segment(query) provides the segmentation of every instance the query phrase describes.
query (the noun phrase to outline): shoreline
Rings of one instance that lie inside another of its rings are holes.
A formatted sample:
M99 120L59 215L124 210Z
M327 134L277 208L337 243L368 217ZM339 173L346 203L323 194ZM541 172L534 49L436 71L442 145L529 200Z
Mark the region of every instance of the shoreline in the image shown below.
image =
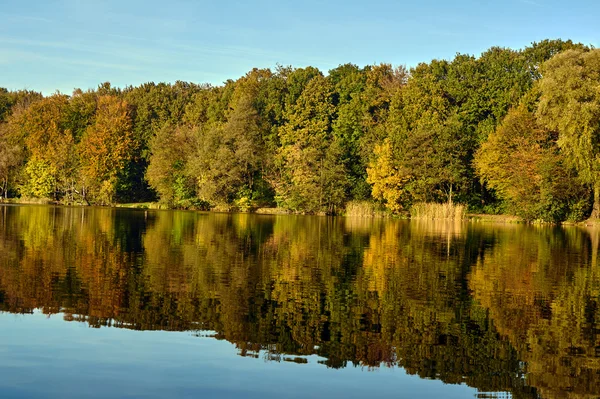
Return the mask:
M496 224L522 224L568 226L580 226L593 227L600 226L600 219L589 219L578 222L574 222L566 221L558 223L539 222L537 221L527 222L520 217L512 215L504 215L473 213L469 213L462 219L424 218L414 218L397 216L378 212L372 215L358 214L340 214L334 216L362 219L390 219L423 220L455 222L485 223ZM106 206L95 206L102 208L136 209L139 210L161 210L184 211L206 212L215 213L239 213L263 215L315 216L331 216L324 213L313 214L296 212L282 208L270 207L260 207L248 209L241 209L233 207L227 208L218 207L210 210L192 209L184 209L172 208L156 202L142 202L140 203L119 203ZM90 207L96 205L89 205L81 203L66 203L45 199L31 199L9 198L8 200L4 199L0 199L0 205L33 205Z

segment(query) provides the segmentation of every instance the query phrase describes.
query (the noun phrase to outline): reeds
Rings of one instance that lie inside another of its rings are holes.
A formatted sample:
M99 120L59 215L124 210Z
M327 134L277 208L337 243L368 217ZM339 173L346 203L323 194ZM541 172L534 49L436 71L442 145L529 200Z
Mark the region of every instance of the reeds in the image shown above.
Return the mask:
M428 203L420 202L415 204L411 207L410 214L411 218L418 219L437 219L460 220L465 218L466 214L466 208L464 205L452 203Z
M351 217L362 217L366 218L381 217L387 216L386 212L379 206L373 202L367 201L349 201L346 205L343 215Z

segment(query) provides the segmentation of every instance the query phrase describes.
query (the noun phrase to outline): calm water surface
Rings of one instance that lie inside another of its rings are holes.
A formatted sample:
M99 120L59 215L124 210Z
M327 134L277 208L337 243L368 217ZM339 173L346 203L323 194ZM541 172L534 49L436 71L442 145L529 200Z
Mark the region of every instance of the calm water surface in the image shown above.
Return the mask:
M232 397L250 398L319 397L362 398L375 395L403 398L600 398L600 267L598 263L599 230L532 226L390 221L341 218L213 214L182 212L25 206L0 206L0 398L97 398Z

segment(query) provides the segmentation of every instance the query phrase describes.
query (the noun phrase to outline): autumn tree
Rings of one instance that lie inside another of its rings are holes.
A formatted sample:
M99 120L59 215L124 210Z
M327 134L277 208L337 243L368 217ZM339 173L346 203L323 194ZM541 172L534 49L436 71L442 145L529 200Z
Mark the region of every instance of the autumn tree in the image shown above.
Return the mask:
M18 112L17 113L29 107L33 103L43 98L42 94L31 90L24 90L10 91L5 88L0 87L0 122L6 122L13 112Z
M24 149L27 159L20 188L21 194L32 197L52 197L57 200L62 194L69 191L76 176L77 160L72 133L67 116L69 112L69 102L67 96L58 93L34 102L29 107L17 107L8 120L7 133L10 141Z
M134 150L135 150L129 108L126 102L114 96L106 95L98 97L95 123L87 128L79 146L79 152L81 156L81 161L84 197L90 196L96 202L106 204L112 203L115 197L117 186L117 178L119 173L130 159Z
M388 209L396 214L407 210L409 204L408 197L405 186L410 178L410 171L404 168L395 161L391 140L386 139L383 143L376 146L374 150L374 157L367 169L367 182L372 185L372 197L376 200L380 201L385 204Z
M507 203L508 211L527 220L539 219L552 222L564 220L569 217L576 220L581 218L587 202L587 192L579 183L573 170L565 165L564 158L560 153L553 134L539 127L534 116L522 106L511 110L496 131L489 135L488 139L476 153L474 164L479 175L490 188L494 189L499 197Z
M27 91L22 91L12 92L4 88L0 88L0 198L4 197L6 200L10 189L14 190L16 181L19 173L19 168L22 164L25 156L23 146L22 137L19 124L15 118L11 118L12 114L20 114L33 102L41 98L39 93ZM6 121L12 120L11 125Z

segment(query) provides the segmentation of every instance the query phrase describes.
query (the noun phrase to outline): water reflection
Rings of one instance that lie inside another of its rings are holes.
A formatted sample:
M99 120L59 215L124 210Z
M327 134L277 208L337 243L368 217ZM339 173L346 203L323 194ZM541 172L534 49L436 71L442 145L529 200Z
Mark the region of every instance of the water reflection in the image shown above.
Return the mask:
M368 368L398 366L413 374L450 383L465 383L483 392L510 392L514 398L584 398L600 396L600 362L599 315L600 273L596 265L598 233L577 228L559 229L541 227L412 222L314 217L208 214L189 212L132 211L111 209L5 206L0 208L0 310L25 314L40 308L45 314L62 313L67 321L85 321L92 327L111 326L138 330L213 331L216 339L231 341L243 356L256 357L260 352L271 360L304 363L308 355L319 355L327 367L363 366Z
M563 229L508 227L497 231L497 245L478 260L469 277L469 285L476 300L488 310L498 332L509 340L527 366L527 383L538 388L543 397L554 398L596 398L600 393L600 295L600 272L595 261L595 231L583 231L575 228Z

